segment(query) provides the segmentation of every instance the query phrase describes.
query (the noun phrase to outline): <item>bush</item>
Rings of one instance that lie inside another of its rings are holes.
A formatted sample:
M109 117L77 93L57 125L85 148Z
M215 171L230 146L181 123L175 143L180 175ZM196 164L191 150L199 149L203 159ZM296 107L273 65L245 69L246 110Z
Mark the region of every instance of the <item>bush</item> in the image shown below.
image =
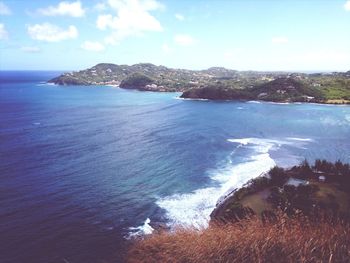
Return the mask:
M255 217L235 224L217 225L212 225L208 228L199 231L194 229L179 229L174 232L162 232L138 241L129 250L127 262L131 263L152 262L184 262L188 263L225 262L279 262L348 262L350 255L350 226L339 221L333 222L321 217L314 221L300 215L293 218L278 214L274 223L264 223Z
M275 186L281 186L286 183L287 179L288 181L288 176L283 168L280 168L276 166L269 171L269 175L271 180L271 184Z

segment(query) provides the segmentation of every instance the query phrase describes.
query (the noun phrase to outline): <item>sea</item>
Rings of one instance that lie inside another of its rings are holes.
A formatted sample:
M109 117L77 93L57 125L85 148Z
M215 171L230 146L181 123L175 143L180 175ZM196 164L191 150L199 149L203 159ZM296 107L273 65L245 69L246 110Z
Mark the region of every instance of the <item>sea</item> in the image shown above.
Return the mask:
M282 104L254 101L223 101L187 100L179 99L179 93L146 92L122 89L112 86L60 86L48 84L48 80L62 73L49 71L0 71L0 263L41 262L45 263L58 262L63 263L122 262L128 246L135 237L144 237L160 226L171 231L179 227L192 227L200 229L207 226L210 214L218 202L233 190L267 171L274 166L291 167L306 159L311 163L317 158L337 161L350 162L350 106L323 105L298 103Z

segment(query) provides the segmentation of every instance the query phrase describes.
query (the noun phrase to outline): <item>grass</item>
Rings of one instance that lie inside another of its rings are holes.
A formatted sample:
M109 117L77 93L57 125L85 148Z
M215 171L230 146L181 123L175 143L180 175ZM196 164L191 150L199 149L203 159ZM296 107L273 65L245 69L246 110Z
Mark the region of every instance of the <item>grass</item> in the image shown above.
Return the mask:
M349 104L350 102L350 100L340 99L329 99L325 101L325 103L330 104Z
M333 222L324 218L319 218L312 220L300 215L292 218L280 214L274 223L264 223L256 217L233 224L217 225L212 224L209 228L201 230L187 229L179 229L174 232L164 232L152 235L142 240L136 241L128 253L127 263L153 262L181 262L188 263L225 262L270 262L349 262L350 256L350 228L348 224L339 221Z
M241 203L243 207L248 207L252 209L257 215L261 215L262 212L268 210L272 211L271 210L273 209L271 204L266 201L266 200L270 193L268 189L266 189L257 193L251 194L244 197L240 202Z
M319 190L315 193L314 199L318 201L318 202L322 202L326 204L330 204L332 202L338 206L340 212L348 212L350 205L349 195L344 192L339 190L336 186L329 183L316 182L312 182L312 184L317 186Z

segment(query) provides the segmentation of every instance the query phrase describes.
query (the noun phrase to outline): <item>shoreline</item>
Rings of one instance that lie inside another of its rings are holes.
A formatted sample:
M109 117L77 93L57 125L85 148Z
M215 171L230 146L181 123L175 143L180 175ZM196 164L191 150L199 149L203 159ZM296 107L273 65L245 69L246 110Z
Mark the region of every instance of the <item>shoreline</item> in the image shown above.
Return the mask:
M279 105L298 105L309 104L316 105L335 106L350 106L350 101L347 103L331 103L311 102L276 102L272 101L256 100L245 100L239 99L233 100L227 99L229 100L215 100L211 99L195 98L183 98L180 96L176 97L174 97L174 99L186 101L196 101L215 102L233 102L250 103L254 103L258 104L261 103Z
M183 227L205 228L210 225L211 218L210 215L229 199L235 192L246 185L250 180L255 179L265 174L273 167L280 164L280 160L273 158L274 153L279 151L281 145L290 145L297 141L296 147L300 147L306 143L309 143L313 139L303 138L291 138L278 139L250 138L227 139L228 142L233 143L232 150L233 151L245 146L252 150L249 158L244 162L233 163L228 160L227 164L219 167L209 173L211 180L219 184L215 186L210 185L197 189L192 192L180 194L173 194L161 198L155 203L160 207L165 210L165 216L166 220L164 225L152 221L147 223L154 228L155 232L166 229L170 231L178 226ZM288 166L291 167L301 161L290 156ZM146 220L136 227L141 230L145 226ZM186 210L186 216L183 215ZM142 234L143 230L138 233ZM197 210L200 206L201 210Z
M202 101L225 102L242 102L255 103L253 102L260 103L266 103L282 105L290 105L295 104L293 105L304 104L324 105L345 106L350 106L350 101L342 100L347 102L341 102L343 103L333 102L304 102L306 101L300 102L291 102L283 101L277 102L279 101L257 100L234 99L214 99L198 98L194 98L180 97L183 95L181 95L174 98L179 100L198 101ZM134 88L125 88L121 87L118 85L109 84L83 85L65 85L57 84L47 81L46 83L47 85L64 86L100 86L117 88L127 90L135 90L143 92L148 92L171 93L181 93L179 91L175 91L153 90L149 90Z

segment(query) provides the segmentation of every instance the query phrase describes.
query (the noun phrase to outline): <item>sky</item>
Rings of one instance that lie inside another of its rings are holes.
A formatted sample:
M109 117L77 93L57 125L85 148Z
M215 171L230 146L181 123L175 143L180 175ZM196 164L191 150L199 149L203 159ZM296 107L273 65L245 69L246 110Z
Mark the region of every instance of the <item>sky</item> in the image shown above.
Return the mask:
M87 68L103 62L122 64L151 63L174 68L201 69L217 66L240 70L281 71L350 71L350 0L187 0L69 0L65 1L45 0L0 0L0 70L78 70Z

